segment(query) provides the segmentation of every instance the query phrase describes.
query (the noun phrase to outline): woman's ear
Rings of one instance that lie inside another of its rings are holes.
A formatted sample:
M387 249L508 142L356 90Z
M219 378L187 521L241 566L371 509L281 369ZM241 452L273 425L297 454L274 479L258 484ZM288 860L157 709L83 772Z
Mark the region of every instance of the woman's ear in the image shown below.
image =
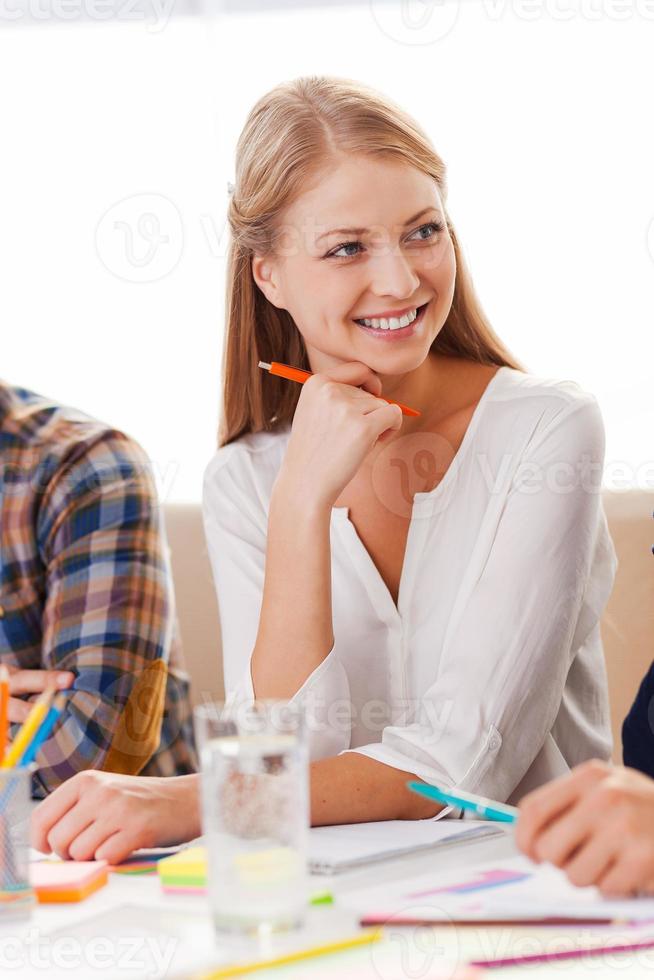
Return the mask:
M251 261L252 274L255 282L269 302L276 307L282 309L286 308L283 302L282 291L278 279L278 272L272 259L267 256L262 256L254 254Z

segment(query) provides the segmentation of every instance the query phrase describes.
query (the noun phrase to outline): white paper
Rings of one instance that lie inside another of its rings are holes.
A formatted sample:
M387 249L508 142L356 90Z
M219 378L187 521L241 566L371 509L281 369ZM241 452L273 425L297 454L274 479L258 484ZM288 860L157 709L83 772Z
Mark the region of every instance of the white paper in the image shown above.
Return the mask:
M343 903L361 917L373 917L391 921L395 918L419 919L426 921L488 920L493 921L555 918L588 919L616 919L642 923L654 921L654 898L619 900L607 899L594 887L578 888L569 883L563 872L550 865L536 865L523 856L470 866L454 871L441 871L436 864L429 872L392 882L351 891L343 896Z
M376 861L417 851L453 846L480 839L503 835L505 831L502 825L487 821L435 821L429 820L384 821L315 827L309 831L309 866L312 873L332 873L346 870Z

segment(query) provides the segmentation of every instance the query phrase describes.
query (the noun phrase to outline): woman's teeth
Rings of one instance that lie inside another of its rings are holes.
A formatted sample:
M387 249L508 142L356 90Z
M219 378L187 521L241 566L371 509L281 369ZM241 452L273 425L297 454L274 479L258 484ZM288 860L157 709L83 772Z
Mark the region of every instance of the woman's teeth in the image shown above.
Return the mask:
M414 310L400 318L361 319L355 321L370 328L388 330L395 330L407 326L417 318L418 309Z

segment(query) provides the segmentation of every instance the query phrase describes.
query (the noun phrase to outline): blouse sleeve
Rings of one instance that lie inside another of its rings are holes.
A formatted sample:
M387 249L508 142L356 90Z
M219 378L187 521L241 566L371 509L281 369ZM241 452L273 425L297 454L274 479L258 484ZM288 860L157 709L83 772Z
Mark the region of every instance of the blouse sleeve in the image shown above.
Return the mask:
M612 586L616 562L601 503L601 479L604 455L604 428L597 403L593 396L582 392L552 417L540 419L516 467L494 527L494 536L481 571L452 611L436 679L425 692L412 724L384 728L381 742L352 749L394 767L407 770L428 782L458 787L500 800L507 800L547 742L561 704L566 679L576 651L596 628Z
M226 699L234 703L253 700L254 694L251 673L251 656L257 636L263 594L268 514L257 493L250 475L235 454L222 458L221 451L208 466L204 478L203 521L219 608ZM306 679L291 700L302 704L306 714L311 760L332 756L349 747L351 731L351 709L349 683L335 643L325 658Z

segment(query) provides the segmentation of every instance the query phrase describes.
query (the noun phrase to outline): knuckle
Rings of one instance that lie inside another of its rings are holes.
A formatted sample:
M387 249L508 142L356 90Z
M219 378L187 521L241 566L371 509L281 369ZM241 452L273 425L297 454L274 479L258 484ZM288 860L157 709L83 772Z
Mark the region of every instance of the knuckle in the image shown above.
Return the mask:
M95 784L96 780L96 774L95 770L87 769L79 772L73 777L80 785L80 787L89 787Z
M624 799L624 790L615 782L607 780L598 789L597 794L599 798L600 805L608 807L616 807Z
M70 857L75 860L91 860L94 856L94 854L90 847L78 838L71 843L68 849Z
M544 813L546 805L546 801L541 797L531 793L520 802L520 809L525 825L531 824L537 821Z
M94 798L95 803L103 812L110 808L115 810L115 795L110 786L103 784L97 787Z
M602 760L594 758L581 763L578 769L579 774L585 777L595 778L599 778L604 776L611 772L611 767Z
M302 387L302 391L311 391L315 388L319 388L323 387L328 383L324 376L319 373L314 373L308 378L307 378Z
M554 843L549 837L545 836L536 844L535 849L537 854L541 861L547 861L558 866L561 859Z
M330 379L321 379L317 386L322 397L327 400L331 400L335 398L338 392L338 383Z
M78 784L77 788L79 792L80 798L86 800L90 797L95 801L100 802L101 796L102 784L95 770L83 770L74 776Z
M568 868L563 869L570 883L580 888L584 883L584 876L582 870L577 867L573 866Z
M47 843L52 852L56 854L60 857L67 857L66 846L66 840L58 829L59 828L54 828L47 836Z
M566 873L569 880L572 884L578 887L582 887L591 884L590 878L583 868L574 866L566 869Z

